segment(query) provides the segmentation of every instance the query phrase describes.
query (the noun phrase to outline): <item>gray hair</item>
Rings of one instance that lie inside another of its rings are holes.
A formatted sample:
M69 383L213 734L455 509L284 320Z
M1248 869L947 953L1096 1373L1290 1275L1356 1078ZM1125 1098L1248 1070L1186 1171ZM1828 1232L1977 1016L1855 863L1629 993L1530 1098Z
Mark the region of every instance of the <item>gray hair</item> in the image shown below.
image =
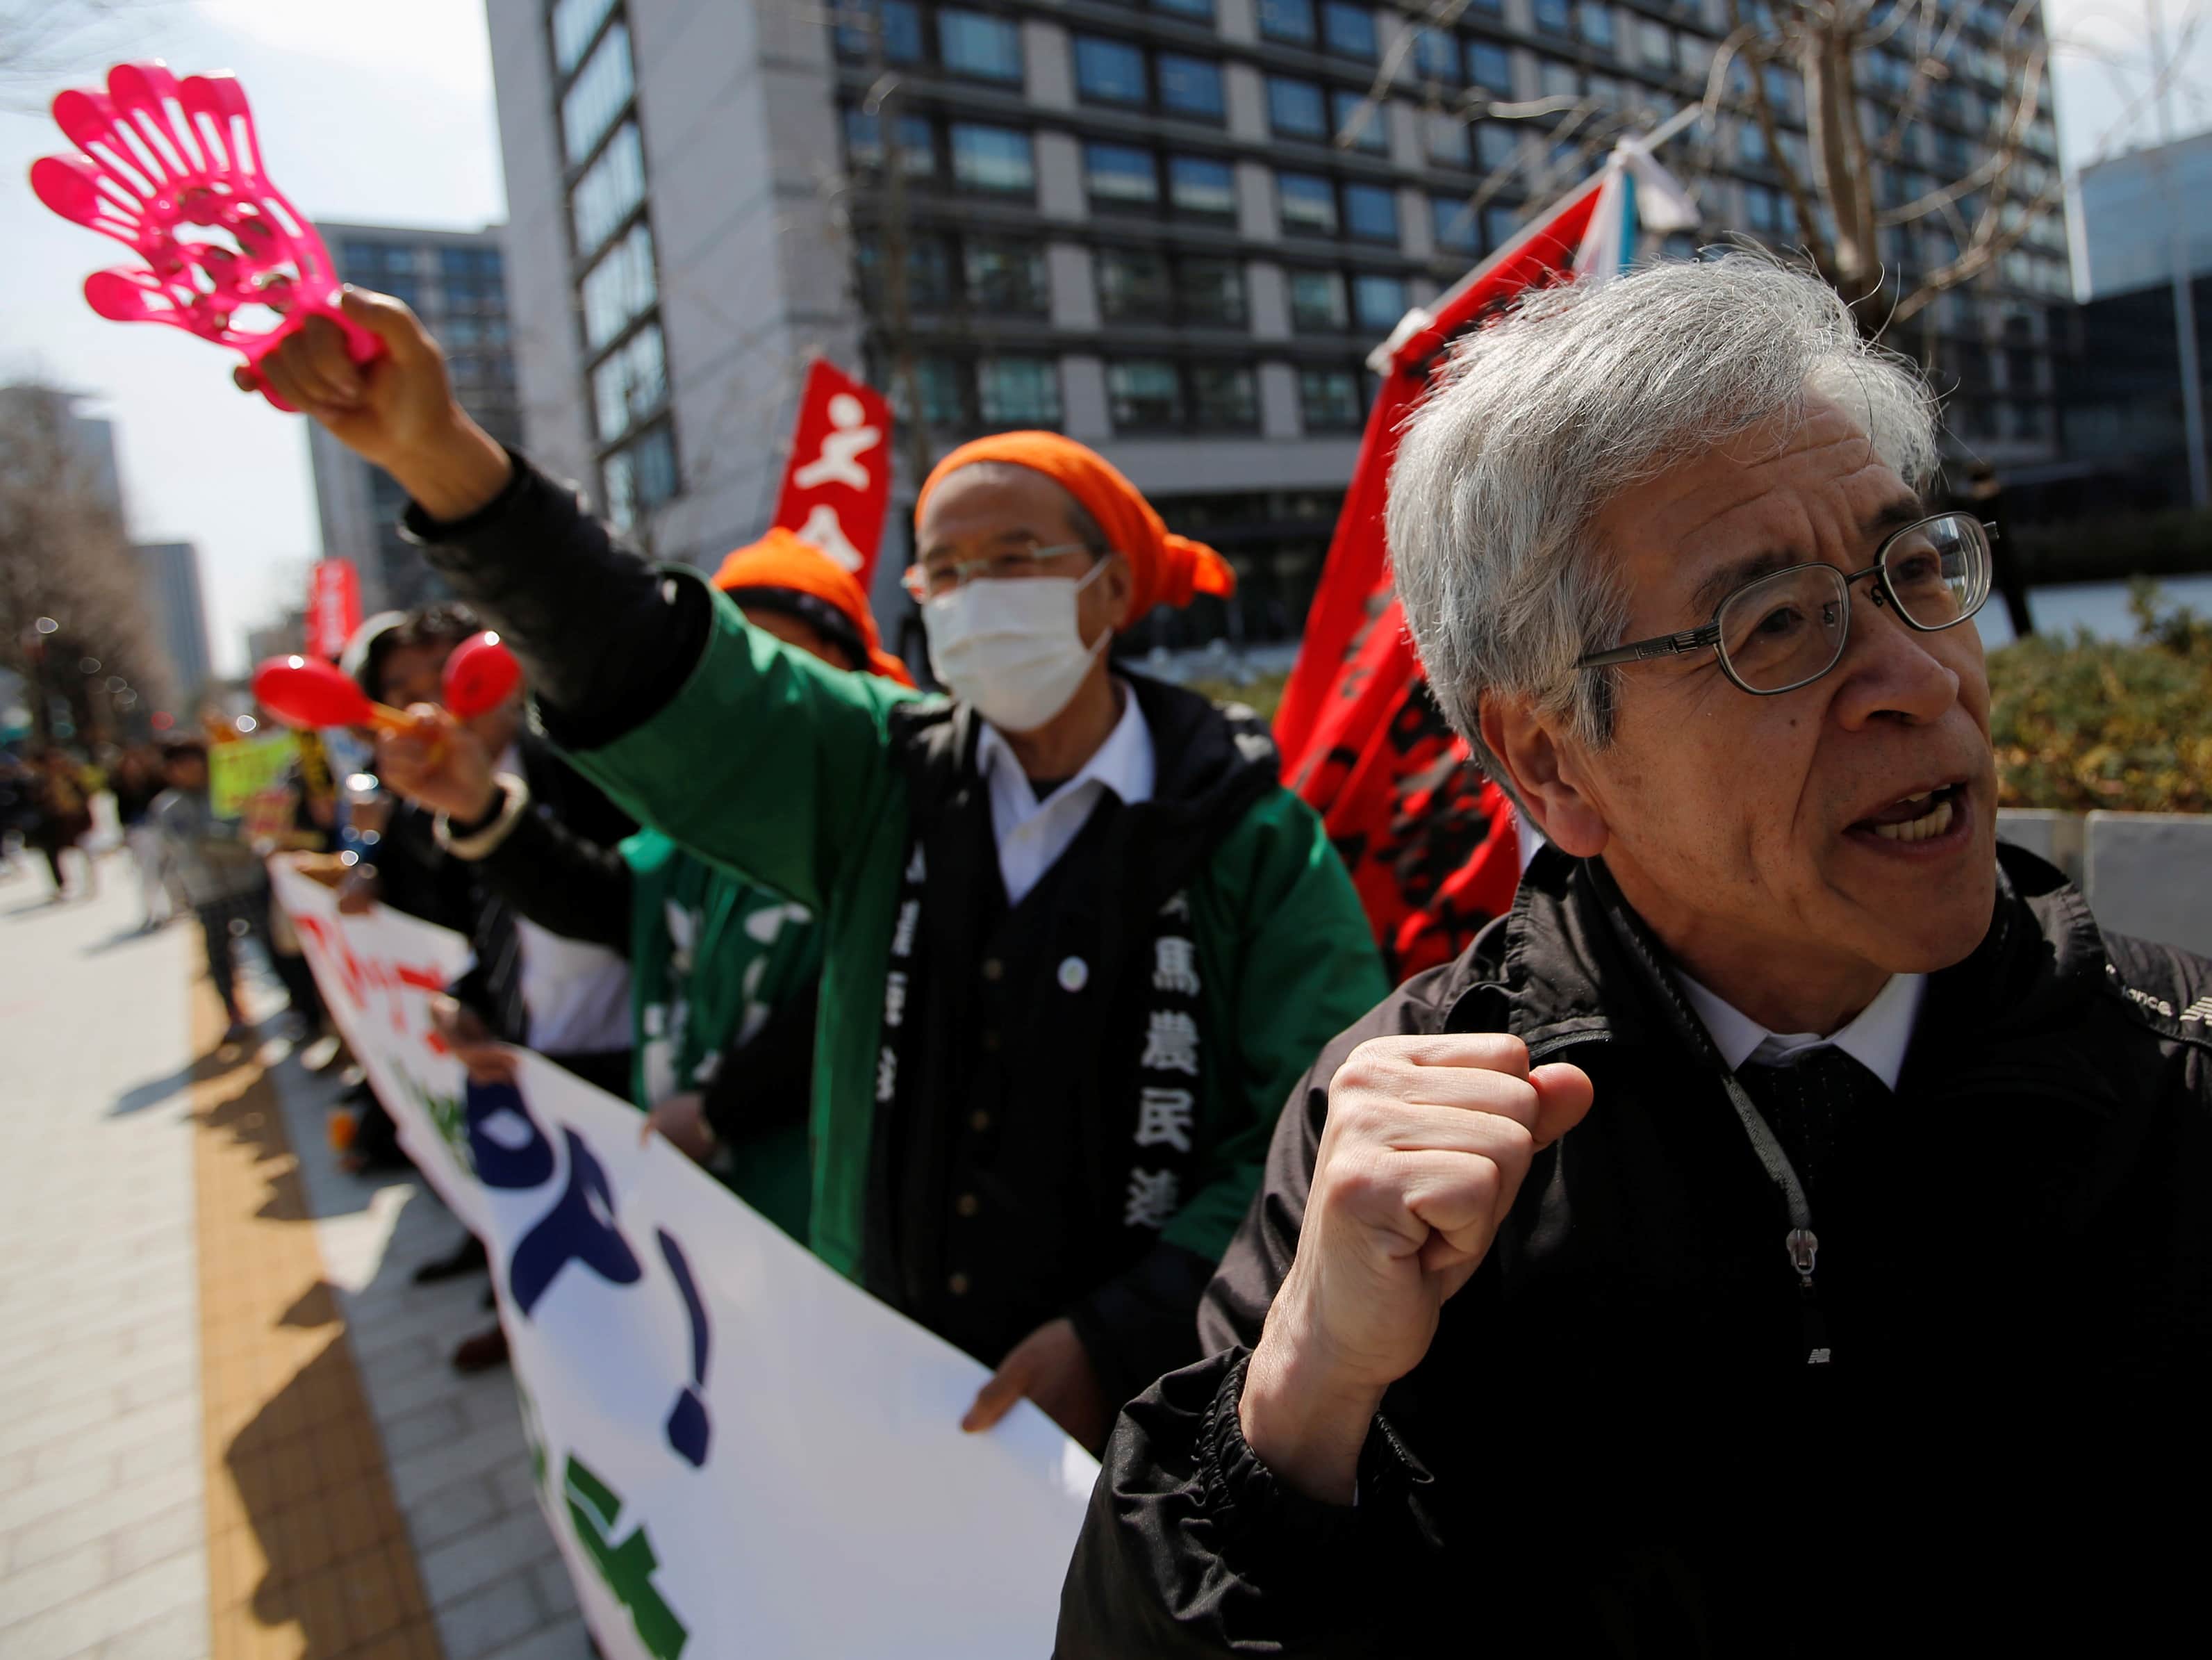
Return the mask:
M1545 289L1460 342L1437 390L1409 420L1390 478L1386 531L1395 587L1432 690L1446 715L1495 780L1510 787L1478 731L1482 699L1491 693L1527 698L1594 748L1611 740L1616 670L1576 671L1578 657L1620 643L1629 622L1630 595L1591 530L1609 497L1747 429L1802 414L1808 396L1825 397L1856 416L1877 456L1915 489L1932 477L1936 462L1935 404L1915 368L1863 338L1842 300L1818 277L1753 252L1733 252L1707 262L1659 264L1602 284L1577 283Z

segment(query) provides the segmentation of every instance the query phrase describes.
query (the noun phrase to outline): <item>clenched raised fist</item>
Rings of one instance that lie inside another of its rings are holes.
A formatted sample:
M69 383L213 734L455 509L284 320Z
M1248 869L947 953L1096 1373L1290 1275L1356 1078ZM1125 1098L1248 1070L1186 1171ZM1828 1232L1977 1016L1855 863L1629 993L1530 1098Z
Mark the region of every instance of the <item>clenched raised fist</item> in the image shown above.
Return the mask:
M1281 1481L1318 1499L1350 1502L1359 1450L1385 1389L1419 1363L1434 1338L1443 1304L1467 1283L1486 1253L1536 1153L1574 1128L1592 1104L1592 1084L1578 1067L1558 1063L1533 1069L1521 1040L1496 1033L1374 1038L1356 1049L1335 1075L1294 1262L1273 1304L1247 1373L1240 1418L1249 1444Z

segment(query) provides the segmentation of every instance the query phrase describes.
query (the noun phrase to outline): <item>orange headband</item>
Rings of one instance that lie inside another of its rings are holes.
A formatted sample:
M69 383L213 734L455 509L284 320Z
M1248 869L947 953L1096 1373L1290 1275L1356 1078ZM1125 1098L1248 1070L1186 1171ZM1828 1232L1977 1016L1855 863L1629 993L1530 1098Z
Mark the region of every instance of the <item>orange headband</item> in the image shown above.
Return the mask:
M914 684L902 661L881 648L877 627L859 581L819 548L781 527L775 527L757 542L728 554L714 577L714 585L744 603L747 593L760 596L757 602L774 606L774 593L803 596L823 605L846 625L843 629L822 628L820 631L848 645L857 642L868 671L908 687ZM825 618L793 606L793 613L819 627Z
M921 488L915 509L918 522L935 487L957 469L981 462L998 462L1027 468L1048 477L1066 489L1097 522L1111 546L1127 556L1134 575L1134 596L1128 623L1133 623L1159 605L1183 607L1198 593L1225 597L1235 591L1235 574L1225 560L1210 546L1169 532L1157 511L1117 469L1090 447L1055 433L1020 430L988 436L958 447L938 463Z

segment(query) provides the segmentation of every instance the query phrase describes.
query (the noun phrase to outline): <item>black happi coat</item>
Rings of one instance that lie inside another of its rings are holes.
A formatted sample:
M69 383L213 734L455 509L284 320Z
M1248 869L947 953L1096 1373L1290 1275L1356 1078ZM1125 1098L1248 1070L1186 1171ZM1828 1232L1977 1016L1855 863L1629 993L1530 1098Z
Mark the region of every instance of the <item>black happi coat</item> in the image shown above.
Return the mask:
M1546 851L1515 908L1455 963L1418 977L1329 1049L1279 1122L1261 1193L1207 1294L1200 1330L1215 1357L1165 1378L1125 1409L1066 1584L1058 1651L1067 1657L1218 1655L1983 1653L2072 1641L2112 1653L2202 1645L2167 1622L2200 1622L2204 1388L2212 1342L2212 963L2099 931L2079 895L2039 860L2004 848L1993 926L1969 959L1931 977L1896 1097L1847 1121L1819 1203L1819 1297L1832 1359L1808 1365L1801 1292L1784 1251L1785 1208L1723 1090L1718 1057L1659 969L1652 945L1601 869ZM1282 1488L1243 1441L1237 1413L1245 1359L1292 1257L1335 1067L1370 1036L1503 1030L1592 1075L1596 1104L1581 1126L1537 1158L1486 1260L1443 1314L1426 1359L1389 1390L1363 1455L1354 1507L1324 1506Z
M926 869L913 953L899 1082L871 1147L866 1282L886 1299L989 1365L1045 1321L1068 1313L1117 1402L1192 1353L1191 1316L1214 1260L1124 1226L1140 1068L1161 909L1200 873L1222 838L1276 785L1276 752L1249 711L1226 711L1176 687L1132 675L1126 679L1152 734L1157 773L1153 799L1133 805L1104 793L1074 840L1018 905L1009 905L1002 880L987 780L975 765L981 724L967 706L930 700L895 714L910 787L913 841ZM1068 1286L1101 1287L1070 1305ZM1105 997L1073 995L1087 987L1109 988Z

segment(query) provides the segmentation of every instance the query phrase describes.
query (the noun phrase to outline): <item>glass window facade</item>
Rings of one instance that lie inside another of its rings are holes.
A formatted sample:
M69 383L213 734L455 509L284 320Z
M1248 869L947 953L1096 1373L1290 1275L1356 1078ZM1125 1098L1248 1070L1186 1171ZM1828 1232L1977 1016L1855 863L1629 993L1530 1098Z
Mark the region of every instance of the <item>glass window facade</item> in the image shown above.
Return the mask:
M1316 38L1315 9L1311 0L1258 0L1258 21L1261 35L1268 40L1298 44L1311 44Z
M1024 74L1019 27L1010 20L981 13L941 8L937 15L939 60L946 69L979 79L1018 86Z
M1416 27L1413 58L1419 76L1449 85L1456 84L1461 79L1460 52L1456 38L1446 30L1425 25Z
M1467 47L1467 75L1470 84L1485 88L1498 97L1511 97L1514 90L1510 52L1506 48L1487 40L1469 41Z
M561 113L566 157L571 167L583 163L631 101L635 88L628 26L618 21L609 28L562 99Z
M1034 243L996 238L974 237L963 241L962 265L965 295L971 308L982 314L1041 316L1048 313L1050 295L1043 248Z
M1094 101L1139 106L1146 104L1149 96L1144 55L1140 49L1125 42L1079 35L1073 41L1077 90L1082 98Z
M601 443L614 443L665 401L667 394L665 356L660 330L657 322L642 329L600 362L592 374L594 407Z
M1360 329L1386 333L1396 325L1407 308L1407 287L1402 277L1368 273L1354 276L1352 284L1353 319Z
M1378 54L1376 21L1374 11L1367 5L1346 3L1345 0L1327 0L1322 9L1322 33L1327 49L1332 53L1368 62L1375 61Z
M1118 431L1134 431L1180 429L1183 422L1183 404L1180 376L1174 362L1167 360L1127 360L1109 363L1107 375L1110 419Z
M602 469L608 515L617 529L629 529L643 515L672 497L678 490L678 478L672 430L663 423L605 459Z
M1154 153L1133 147L1097 143L1086 144L1083 151L1086 188L1094 205L1103 207L1155 207L1159 201L1159 185Z
M1159 104L1163 109L1182 115L1210 121L1222 120L1224 110L1224 94L1220 66L1211 60L1163 52L1156 59Z
M981 423L987 428L1057 428L1062 418L1057 360L1045 356L1009 356L987 358L976 365L977 404Z
M1486 172L1507 167L1514 162L1520 146L1521 135L1511 124L1490 122L1478 125L1475 132L1477 164Z
M1235 170L1227 163L1198 157L1172 156L1168 163L1171 202L1177 214L1230 222L1235 218L1237 210Z
M1358 431L1364 425L1358 375L1351 369L1301 368L1298 378L1302 423L1308 432L1338 432Z
M1422 119L1425 152L1431 161L1443 165L1464 167L1471 164L1472 154L1468 127L1455 112L1443 111L1424 112Z
M927 117L908 115L900 117L896 126L898 159L907 178L919 179L933 178L937 171L933 129ZM864 111L848 108L844 116L848 163L856 169L878 170L884 164L879 119Z
M1334 186L1326 179L1307 174L1281 173L1277 174L1279 220L1285 234L1335 236L1339 222Z
M615 8L617 0L557 0L551 10L551 29L556 70L564 75L573 70L586 52L601 25Z
M1480 216L1466 198L1437 196L1430 198L1432 234L1435 245L1438 249L1458 253L1480 253L1482 249Z
M1325 101L1322 88L1314 82L1279 76L1269 76L1266 84L1271 129L1278 134L1322 141L1329 137Z
M658 299L652 234L649 226L641 221L604 254L579 285L586 349L595 352L617 337L635 319L651 309Z
M1347 234L1360 240L1395 243L1400 237L1395 191L1387 187L1364 184L1346 184L1342 189L1344 224Z
M1188 366L1188 407L1193 422L1200 430L1255 429L1259 426L1256 378L1249 366L1198 363Z
M1338 88L1329 93L1331 139L1347 139L1353 149L1373 154L1388 154L1389 148L1387 106L1380 102L1370 102L1365 92Z
M1349 328L1349 314L1342 275L1334 271L1292 270L1286 272L1293 327L1304 331L1342 332Z
M1176 275L1179 313L1183 321L1214 326L1243 327L1247 320L1243 270L1240 263L1228 258L1188 258L1179 261Z
M1019 130L976 124L955 122L949 126L948 134L954 182L963 189L994 194L1031 195L1035 188L1035 169L1030 134Z
M646 184L642 143L636 124L631 120L620 126L572 190L570 207L576 251L580 258L589 258L618 230L644 200Z
M1109 321L1168 321L1173 314L1174 294L1169 263L1163 254L1152 250L1103 249L1096 256L1095 272L1101 316Z
M863 63L877 61L878 52L883 63L900 65L921 62L925 57L921 9L912 0L836 0L836 43L840 55Z

